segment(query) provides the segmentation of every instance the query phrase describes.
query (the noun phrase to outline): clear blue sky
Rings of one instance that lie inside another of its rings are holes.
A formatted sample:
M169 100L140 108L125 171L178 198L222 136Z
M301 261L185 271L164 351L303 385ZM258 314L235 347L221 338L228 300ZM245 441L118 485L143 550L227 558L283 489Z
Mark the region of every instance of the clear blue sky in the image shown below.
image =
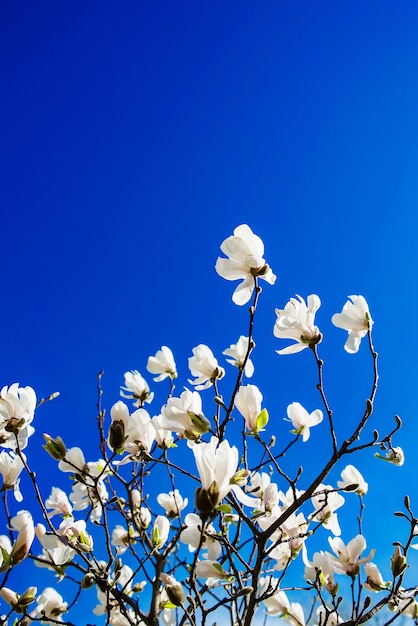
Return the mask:
M362 456L358 464L373 487L368 524L377 537L392 524L390 511L401 506L406 483L413 484L417 436L416 360L418 156L418 5L407 1L333 2L275 2L109 1L17 3L5 0L0 9L3 99L0 183L2 238L2 335L1 384L33 385L39 398L59 389L62 397L38 412L28 453L35 454L38 471L53 468L37 450L44 431L62 435L71 446L95 433L96 373L104 369L105 406L117 401L125 370L138 369L145 374L146 359L164 344L172 347L180 372L179 391L188 378L187 361L193 346L207 342L218 356L247 329L246 312L231 303L232 286L213 271L220 244L238 224L247 223L265 240L266 257L278 277L276 285L264 289L256 330L255 381L262 389L271 415L277 415L278 432L287 436L282 420L287 404L297 400L314 408L319 405L310 354L278 357L273 351L284 344L273 338L274 307L282 307L293 294L319 293L323 303L317 319L327 341L322 346L331 401L342 426L351 423L362 409L371 371L365 345L355 357L343 353L344 333L330 326L330 318L352 293L366 296L375 322L375 343L381 357L381 385L373 425L385 433L395 412L404 418L404 430L396 442L405 448L407 461L401 470L373 460L372 452ZM314 460L321 437L308 448ZM384 498L390 501L380 522Z

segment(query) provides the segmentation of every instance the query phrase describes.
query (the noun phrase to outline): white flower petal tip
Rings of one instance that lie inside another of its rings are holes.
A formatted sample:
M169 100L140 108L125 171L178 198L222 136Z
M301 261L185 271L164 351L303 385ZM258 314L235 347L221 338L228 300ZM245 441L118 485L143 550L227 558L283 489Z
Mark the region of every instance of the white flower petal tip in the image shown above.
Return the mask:
M238 285L232 297L234 303L241 306L247 303L250 299L253 293L255 286L255 279L259 277L272 285L275 283L276 277L273 273L270 267L263 258L264 250L264 245L261 239L256 235L252 231L248 225L244 224L235 228L233 236L228 237L221 245L221 250L228 258L218 258L215 267L216 271L219 275L227 280L242 280L243 282Z
M344 347L348 353L353 354L358 352L362 338L366 336L373 324L373 320L370 314L368 305L364 297L360 295L353 295L348 297L348 300L344 306L341 313L334 314L332 317L332 322L335 326L344 330L348 331L348 338Z

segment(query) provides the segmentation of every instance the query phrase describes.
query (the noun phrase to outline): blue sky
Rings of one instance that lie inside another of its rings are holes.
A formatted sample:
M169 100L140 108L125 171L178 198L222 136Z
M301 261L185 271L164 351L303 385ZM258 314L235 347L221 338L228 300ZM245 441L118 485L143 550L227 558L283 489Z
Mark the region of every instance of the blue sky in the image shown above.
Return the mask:
M246 311L231 303L232 286L213 271L220 244L238 224L247 223L265 240L266 257L278 277L276 286L264 288L256 329L255 381L285 437L282 419L287 403L297 400L319 407L310 354L280 357L273 352L283 345L272 336L275 307L282 307L293 294L319 293L323 304L317 322L324 334L325 375L338 422L348 425L363 408L372 370L365 347L354 357L342 352L345 336L328 321L352 293L366 296L375 321L374 338L380 357L381 384L373 424L384 434L396 412L404 418L404 429L397 441L405 449L407 461L402 469L375 461L371 452L360 457L359 465L373 487L368 523L377 537L393 523L389 511L401 507L404 492L413 488L417 405L416 394L415 313L417 309L418 91L418 8L414 2L192 2L186 1L57 3L45 0L41 4L2 2L0 24L3 65L1 201L2 211L2 386L17 382L35 387L39 398L59 389L61 397L37 413L37 433L29 445L40 473L51 465L38 451L43 431L63 435L70 446L82 440L90 447L95 428L96 374L103 369L104 404L108 409L117 399L125 370L145 370L146 359L164 344L172 347L180 372L179 391L188 378L187 361L195 344L207 343L218 356L247 329ZM302 456L316 458L320 436Z

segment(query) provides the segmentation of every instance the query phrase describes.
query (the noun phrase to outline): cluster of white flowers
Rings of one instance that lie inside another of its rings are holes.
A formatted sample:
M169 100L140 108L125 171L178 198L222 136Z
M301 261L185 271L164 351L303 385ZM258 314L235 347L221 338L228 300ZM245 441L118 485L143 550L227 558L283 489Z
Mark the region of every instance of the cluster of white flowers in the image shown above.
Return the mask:
M324 415L320 408L307 409L298 401L288 403L284 420L291 423L293 437L280 453L275 453L276 433L284 415L270 419L265 403L269 405L257 384L242 384L256 372L251 358L255 345L252 328L262 279L273 286L277 278L264 258L264 243L243 223L220 246L226 258L218 258L215 271L225 279L241 281L232 296L233 302L242 306L251 300L249 332L223 351L227 363L237 369L229 405L223 398L225 371L208 345L201 343L194 347L188 360L189 386L176 395L174 381L179 376L172 351L165 345L147 360L146 368L156 384L168 379L168 395L152 415L150 407L159 396L137 369L126 372L120 395L133 403L133 409L120 399L111 406L108 426L103 411L99 416L101 459L88 462L81 447L67 448L61 438L45 435L45 449L71 481L68 491L54 485L44 502L24 453L34 429L35 390L15 383L0 390L0 473L9 533L0 535L0 572L5 574L0 596L10 609L0 622L5 625L14 611L29 622L59 623L75 602L67 602L53 587L46 587L40 595L33 585L20 594L5 585L14 568L30 555L38 566L51 570L61 582L71 570L72 582L81 574L76 598L86 589L95 585L98 603L92 612L112 626L139 626L156 622L171 626L188 621L195 625L206 610L206 598L212 598L217 609L230 602L236 611L264 605L267 616L279 617L294 626L304 626L307 622L335 626L342 622L337 576L357 581L358 604L352 614L359 616L362 591L387 592L388 609L418 619L417 587L405 590L401 585L409 548L418 549L411 539L417 534L416 521L406 503L412 532L406 548L399 543L391 560L392 582L386 582L373 560L375 549L366 554L366 540L362 532L344 544L340 510L348 499L358 497L362 509L369 485L353 464L346 465L334 487L331 470L361 435L374 395L368 400L367 411L353 437L338 449L331 411L324 396L318 352L323 336L314 320L322 302L316 294L292 297L282 309L277 308L273 333L276 338L292 342L276 352L281 355L294 354L309 348L320 371L318 386L328 422L334 454L324 471L302 488L301 470L293 481L281 466L289 447L302 445L304 450L325 432ZM367 336L372 353L371 333L373 322L365 297L355 294L332 319L333 324L349 333L344 349L351 354L359 351L361 339ZM304 585L320 597L320 606L306 618L303 604L290 601L290 589L280 588L288 569L294 560L304 561ZM9 514L8 493L12 491L17 502L22 502L21 477L25 471L33 482L41 505L42 523L35 523L29 510ZM392 446L392 434L361 447L381 446L377 457L400 467L405 462L402 448ZM308 557L309 538L321 528L332 551L321 550ZM194 488L194 500L183 495L174 483L181 474ZM152 587L149 614L137 597L147 584ZM242 447L232 445L228 439L232 421L239 430ZM215 414L204 409L204 397L214 396ZM42 550L37 556L32 548L35 537ZM261 453L255 462L252 456L257 447ZM271 430L269 444L261 438Z

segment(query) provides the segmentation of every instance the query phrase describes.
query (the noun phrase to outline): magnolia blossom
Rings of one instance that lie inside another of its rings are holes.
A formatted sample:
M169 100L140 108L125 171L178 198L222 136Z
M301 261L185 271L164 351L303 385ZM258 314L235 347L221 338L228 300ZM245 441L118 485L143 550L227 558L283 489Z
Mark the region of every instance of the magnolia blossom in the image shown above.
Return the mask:
M345 489L351 485L357 485L356 489L353 490L359 495L366 495L368 490L368 483L364 479L360 472L352 465L347 465L345 469L341 473L342 481L338 481L337 484L340 489Z
M359 348L361 340L372 327L373 323L369 310L368 305L364 297L360 295L353 295L348 297L349 299L344 306L341 313L332 315L332 323L337 327L348 331L348 338L344 347L347 352L352 354L357 352Z
M329 543L337 557L332 556L335 572L340 574L345 573L351 576L354 576L358 574L360 565L369 561L374 557L375 550L372 550L367 557L360 558L361 554L366 548L366 541L363 535L359 534L346 545L343 542L340 537L329 538Z
M123 464L131 460L140 460L144 452L149 453L154 442L156 433L151 417L145 409L139 408L129 417L128 427L125 433L126 438L124 445L126 452L128 452L128 457L124 457L120 463Z
M167 517L160 515L156 517L152 531L152 541L153 545L157 548L161 548L167 541L170 529L170 523Z
M365 587L371 591L378 592L386 589L390 586L390 582L385 582L377 566L373 563L365 563L364 567L367 578L364 584Z
M12 550L12 545L9 537L5 535L0 535L0 572L4 570L3 565L6 559L6 567L8 567L7 557L11 554Z
M202 401L198 392L192 392L186 389L179 398L169 398L167 404L162 407L160 415L155 418L158 426L163 429L176 432L190 439L198 439L200 435L206 433L210 429L210 425L208 421L202 413Z
M197 507L203 514L212 512L213 510L229 492L232 488L231 480L235 474L238 463L238 451L235 446L231 447L226 439L219 443L218 437L212 437L208 443L196 443L192 444L193 451L202 486L196 493L196 503Z
M13 546L11 555L13 564L15 565L21 562L25 558L29 551L33 542L35 535L34 523L31 515L29 511L23 510L16 513L18 514L11 519L11 528L16 531L18 531L18 536Z
M32 586L26 589L24 593L20 594L17 593L11 589L3 586L0 590L0 595L16 612L20 613L27 609L30 604L35 601L35 597L37 592L37 588Z
M331 611L327 610L324 606L319 606L316 611L317 623L322 626L326 624L326 626L336 626L344 621L338 614L335 610Z
M273 331L275 336L282 339L291 339L297 342L285 348L275 351L279 354L290 354L299 352L306 348L314 346L321 341L322 336L317 326L314 325L315 314L321 305L321 301L317 295L313 294L308 296L307 301L307 305L302 297L297 295L298 300L292 297L283 310L276 309L276 313L277 317Z
M168 449L172 447L176 447L173 436L172 431L160 427L159 422L159 416L155 416L152 418L152 422L155 429L155 439L157 446L163 449Z
M27 445L28 439L34 432L34 428L30 425L34 417L34 413L36 406L36 395L34 390L30 386L20 387L18 383L14 383L10 387L4 386L0 392L0 445L6 448L16 449L17 444L16 435L19 442L19 446L22 451Z
M391 598L388 603L388 607L391 612L401 613L410 617L415 621L418 619L418 603L415 598L414 591L406 591L402 587L397 591L396 595Z
M39 536L41 544L47 551L53 551L62 545L69 546L72 548L77 548L87 552L91 552L93 548L93 539L86 529L86 522L83 520L76 521L72 518L65 518L61 523L58 529L55 533L43 532L44 529L37 530L37 535Z
M180 541L188 545L190 552L193 552L201 545L202 550L208 550L208 560L216 561L220 556L222 549L221 544L216 538L217 533L213 525L207 523L203 525L202 520L199 515L192 513L186 515L185 520L186 527L182 531L180 535ZM203 543L200 544L202 536L203 531Z
M223 353L225 356L232 357L226 360L229 363L240 369L241 369L244 364L245 358L248 352L249 338L241 335L237 343L235 344L231 344L229 349L226 349ZM249 357L246 362L244 370L244 374L249 378L253 375L254 371L254 367L253 363ZM252 348L255 348L255 343L252 341Z
M159 349L155 355L156 356L149 356L147 364L147 369L150 373L158 375L153 380L158 383L168 377L172 379L177 377L176 365L172 351L166 346L162 346L160 351Z
M287 614L290 609L290 603L285 592L279 589L279 582L271 577L265 579L261 579L260 597L268 596L263 601L263 603L266 607L268 616L275 616Z
M405 460L404 453L401 447L395 447L389 449L386 454L386 457L382 457L377 452L376 456L389 462L397 466L402 466Z
M66 612L68 606L67 602L64 602L63 597L53 588L47 586L37 599L37 605L35 610L31 613L31 617L41 619L41 623L48 624L57 622L62 622L62 613ZM49 623L48 618L52 619L54 621Z
M132 543L135 543L135 539L139 536L134 530L132 526L129 526L127 530L126 527L120 525L116 525L112 532L111 544L116 547L119 555L123 554L128 548Z
M231 578L230 573L225 570L222 565L215 561L207 560L201 560L197 562L195 570L197 576L203 578L207 578L206 584L209 587L215 586L219 580L226 580Z
M168 494L162 493L157 496L157 502L165 509L167 517L171 518L179 516L180 512L187 506L188 502L187 498L183 499L178 489L173 490L175 491L170 491Z
M257 424L257 419L261 412L261 405L263 398L261 391L254 385L248 385L240 387L238 392L235 397L235 405L238 410L245 419L246 426L249 432L254 433L259 432L260 429Z
M151 393L147 383L140 373L136 370L124 373L125 387L121 387L121 391L120 393L122 397L135 400L134 406L141 407L144 402L151 403L155 394ZM125 393L127 390L128 394Z
M69 499L73 504L74 510L79 511L84 510L90 506L92 506L92 510L89 518L94 522L100 521L102 514L102 503L106 502L109 497L105 484L103 480L98 480L94 486L89 486L84 483L75 482L72 487L72 491Z
M290 603L284 591L281 591L278 587L278 583L274 581L275 580L271 578L263 581L262 594L267 593L271 588L272 592L272 595L263 600L263 604L265 605L269 616L279 616L290 623L294 626L305 626L305 619L302 607L299 603L295 602Z
M45 505L47 509L52 509L52 513L49 513L49 517L59 514L65 517L72 515L72 507L66 494L61 488L53 487L49 498L45 501Z
M314 553L312 563L308 558L305 544L304 543L302 554L305 566L304 577L309 582L318 584L325 587L331 594L335 593L337 587L334 581L334 572L335 574L333 558L329 553L321 551Z
M259 277L272 285L275 283L276 277L263 257L264 251L264 245L261 239L256 235L252 231L248 225L244 224L237 227L234 231L234 235L227 238L220 246L222 251L228 258L218 258L215 267L218 274L222 277L228 280L243 280L236 289L232 297L235 304L240 305L246 304L250 299L254 290L255 284L255 277Z
M75 472L80 472L82 473L86 471L86 464L84 454L79 447L74 447L67 450L65 455L65 459L59 462L58 467L61 471L74 473Z
M15 498L19 503L24 499L20 491L19 486L20 481L19 476L24 467L23 459L12 451L9 453L3 450L0 454L0 473L3 479L3 490L13 489ZM26 457L22 454L23 458Z
M164 584L166 592L170 601L176 606L182 606L185 597L183 589L181 585L174 577L163 572L160 575L160 579Z
M306 442L310 436L310 428L322 422L323 418L322 410L318 409L309 414L305 408L299 402L292 402L287 408L287 414L290 422L291 421L294 428L294 433L303 435L303 442Z
M311 499L313 506L314 504L315 511L312 515L312 519L316 521L321 522L323 526L331 531L335 535L340 535L341 531L335 511L343 505L345 501L343 496L333 490L332 486L328 485L320 484L317 489L317 491Z
M57 535L47 532L45 526L42 524L37 524L35 531L36 536L44 549L34 562L39 567L45 567L56 572L58 566L62 565L72 560L76 553L73 547L61 541Z
M203 344L200 344L192 350L193 356L188 359L188 365L192 375L196 377L195 381L188 380L191 384L195 385L197 390L203 390L208 388L213 384L215 380L220 379L224 376L225 370L219 366L217 361L209 347Z

